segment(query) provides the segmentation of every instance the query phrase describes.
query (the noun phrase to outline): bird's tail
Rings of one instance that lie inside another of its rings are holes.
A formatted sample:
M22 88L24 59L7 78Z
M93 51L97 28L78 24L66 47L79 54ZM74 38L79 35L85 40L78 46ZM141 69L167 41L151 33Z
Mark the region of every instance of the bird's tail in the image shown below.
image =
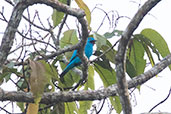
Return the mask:
M61 82L64 82L64 77L65 75L69 70L65 68L61 74L59 75L60 77Z

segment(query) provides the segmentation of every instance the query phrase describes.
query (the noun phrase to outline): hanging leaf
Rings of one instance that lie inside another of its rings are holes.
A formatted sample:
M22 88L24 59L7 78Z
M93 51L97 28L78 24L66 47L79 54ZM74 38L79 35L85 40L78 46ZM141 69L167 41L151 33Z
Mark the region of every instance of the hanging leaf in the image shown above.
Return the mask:
M111 85L116 83L116 74L115 70L111 67L108 58L107 60L105 56L103 56L103 57L99 59L99 60L95 62L94 67L95 70L99 75L102 81L104 86L107 87ZM111 97L109 98L111 103L117 112L120 113L121 111L121 105L119 100L118 97L114 96L116 97ZM95 55L98 56L102 53L98 51L96 51Z
M108 86L113 84L116 83L116 78L115 80L116 76L115 71L114 70L110 71L111 70L106 69L101 66L97 64L94 65L96 71L99 75L101 79L102 80L105 87L109 87ZM104 64L106 64L105 61Z
M48 83L50 83L51 73L49 73L49 69L52 69L50 68L48 69L46 64L45 61L41 60L43 61L33 61L29 60L31 69L30 82L30 87L31 87L30 89L33 94L35 102L36 103L38 103L40 101L41 97L42 93L43 95L45 85ZM55 72L54 70L53 72ZM55 76L55 73L54 74Z
M7 83L11 77L11 74L14 74L18 76L22 76L22 73L18 72L16 67L15 69L14 67L14 62L12 62L8 63L8 64L3 66L2 69L2 73L0 73L0 85L3 81L4 79Z
M58 26L59 22L60 23L64 16L64 13L62 12L57 11L56 9L53 9L52 19L53 21L53 25L54 27Z
M111 103L117 113L120 114L122 110L122 105L121 105L119 96L115 96L113 97L109 97Z
M54 27L58 26L58 25L62 20L64 16L64 13L56 10L57 9L53 9L52 19ZM67 4L67 0L58 0L61 2L65 4Z
M157 55L159 60L160 60L160 54L156 48L149 39L144 36L140 34L136 34L135 36L134 34L134 38L140 42L143 46L146 53L149 59L152 66L156 65L155 64L153 57L149 48L151 48L151 49L153 52L154 53Z
M116 83L116 74L114 70L110 65L108 58L107 60L105 56L101 57L98 61L95 62L94 67L95 70L99 75L105 87L107 87L111 85ZM97 56L99 56L101 53L102 52L96 51L95 54Z
M86 18L88 23L88 27L90 30L91 18L91 13L88 7L83 1L84 0L75 0L78 6L82 9L83 9L86 15Z
M74 113L78 114L78 111L77 106L75 102L68 102L66 103L65 104L65 114L74 114Z
M105 55L107 59L109 59L110 62L115 63L115 58L116 52L113 48L111 49L110 49L112 46L112 45L107 39L106 44L107 45L102 45L101 48L102 51L104 52L108 50L109 48L110 50L111 51L108 51Z
M58 74L56 70L56 68L55 68L49 64L42 60L39 61L44 65L44 66L46 73L45 71L46 75L47 79L48 77L48 83L51 78L58 79Z
M28 107L27 112L26 114L38 114L39 104L29 103Z
M60 47L63 48L66 46L71 45L77 44L78 43L78 39L76 34L76 30L72 29L64 32L64 36L61 38L60 43Z
M150 40L159 52L163 58L164 57L166 56L171 53L170 52L170 51L166 42L162 36L156 31L152 29L145 29L140 33ZM171 65L169 65L170 71L171 69Z
M93 101L79 101L80 109L79 110L79 114L88 114L88 110L91 108L92 102Z
M133 39L131 44L129 46L130 50L128 52L129 60L134 67L136 72L136 76L141 74L143 73L145 68L146 62L144 58L144 49L141 43L139 42L135 39Z
M126 62L126 71L128 75L132 78L136 76L137 76L136 70L133 64L128 60Z
M30 89L33 94L34 99L35 103L31 103L28 105L27 114L37 114L38 112L39 107L39 103L41 99L42 94L44 93L44 89L46 84L50 83L51 76L52 77L57 76L57 73L53 67L52 67L44 61L43 60L39 61L35 61L29 60L31 70L30 81Z
M65 111L64 103L63 102L61 103L54 104L56 105L53 107L53 109L50 114L62 114L66 114ZM50 113L43 113L45 114L49 114Z
M156 65L155 64L153 57L150 50L147 45L143 44L143 46L146 52L152 66Z
M88 68L88 81L85 83L84 88L86 90L90 89L94 90L95 87L94 82L94 69L92 65L91 64Z
M93 34L94 38L98 41L96 41L97 50L100 50L101 46L106 45L107 39L103 36L97 33L95 33Z
M73 30L69 30L65 32L64 31L64 36L61 38L60 43L60 47L63 48L66 46L74 45L78 43L78 39L76 34L76 30L72 29ZM69 52L65 53L65 54L68 60L71 58L72 54L72 52Z
M19 107L22 112L24 112L25 108L25 103L21 102L18 102L16 103L18 107Z

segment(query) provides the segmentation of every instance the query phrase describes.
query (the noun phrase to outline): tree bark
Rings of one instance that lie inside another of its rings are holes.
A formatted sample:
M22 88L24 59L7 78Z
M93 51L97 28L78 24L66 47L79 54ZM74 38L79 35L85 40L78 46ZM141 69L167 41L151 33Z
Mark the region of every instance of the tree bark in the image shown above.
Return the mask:
M118 88L117 83L106 88L98 90L94 90L72 91L56 92L50 93L44 93L43 95L40 103L46 104L50 104L63 102L82 101L88 101L99 100L110 97L111 96L116 96ZM158 63L153 67L144 73L136 77L129 81L128 82L128 89L138 87L136 86L141 85L149 80L165 69L165 68L171 64L171 54L170 54ZM27 102L29 103L34 101L34 99L31 93L28 93L20 91L5 91L2 89L0 89L0 101L10 101L23 102Z
M128 43L131 38L131 36L136 29L137 28L144 17L155 5L161 1L162 0L148 0L138 11L132 19L131 21L128 25L126 29L123 33L121 39L119 43L118 50L115 58L116 64L116 73L117 79L118 91L120 98L121 103L122 105L122 109L124 114L132 114L132 109L129 97L128 89L128 85L126 79L125 73L126 69L125 67L126 61L126 52Z

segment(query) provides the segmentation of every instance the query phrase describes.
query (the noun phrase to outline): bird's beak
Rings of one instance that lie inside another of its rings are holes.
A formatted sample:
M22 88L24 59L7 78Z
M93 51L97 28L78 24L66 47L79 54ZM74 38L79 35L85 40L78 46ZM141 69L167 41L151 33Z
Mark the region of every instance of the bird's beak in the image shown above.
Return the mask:
M95 44L96 40L93 40L89 42L93 43L91 44Z

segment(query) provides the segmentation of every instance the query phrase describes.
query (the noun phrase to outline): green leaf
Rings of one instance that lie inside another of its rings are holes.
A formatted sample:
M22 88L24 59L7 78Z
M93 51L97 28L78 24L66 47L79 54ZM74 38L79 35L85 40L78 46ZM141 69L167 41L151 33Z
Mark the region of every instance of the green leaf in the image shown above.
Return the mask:
M15 62L11 62L6 65L8 68L13 68L15 64L13 63Z
M147 45L143 44L145 50L149 59L152 66L156 65L155 64L153 57L150 50Z
M107 39L103 36L97 33L95 33L93 34L94 38L98 41L96 41L97 50L100 50L101 46L106 45Z
M26 79L20 78L21 79L17 82L18 88L16 89L21 90L19 89L26 90L27 92L28 87L28 83Z
M60 47L63 48L66 46L73 45L78 43L78 39L76 34L76 30L72 29L64 32L64 36L61 38L60 43Z
M110 66L110 62L109 61L106 57L105 55L103 56L99 59L99 60L95 62L94 67L95 70L99 75L103 83L104 87L107 87L111 85L116 83L116 73L114 69ZM109 98L111 103L117 112L120 113L121 111L121 105L119 99L116 97L111 97ZM101 52L100 51L96 51L95 54L97 56L101 55Z
M91 64L88 68L88 79L84 86L84 90L88 90L89 88L93 90L94 90L95 87L94 82L94 69L92 65Z
M95 70L99 75L102 81L104 86L107 87L111 85L116 83L116 74L115 70L111 67L108 58L107 60L105 56L104 56L102 57L97 61L95 62L94 67ZM120 100L119 102L117 97L111 97L109 98L111 103L117 112L121 112L121 107ZM97 56L101 54L100 52L96 51L95 55L97 55Z
M120 114L122 110L122 105L121 105L119 96L115 96L113 97L109 97L111 103L117 113Z
M116 73L112 67L111 67L108 58L107 60L105 56L104 56L99 59L99 60L95 62L94 67L94 68L99 75L105 87L107 87L111 85L116 83ZM97 56L101 54L101 53L97 51L96 50L95 55L97 55Z
M58 79L58 74L56 70L56 68L42 60L39 61L44 65L44 66L46 73L45 71L46 74L46 78L47 76L49 80L50 79L53 78Z
M111 49L109 50L111 51L108 51L105 55L107 59L109 59L110 62L115 63L115 58L116 52L113 48ZM102 51L103 49L103 52L107 51L108 49L112 47L112 45L107 39L106 44L107 45L102 45L101 48Z
M128 51L129 55L128 53L129 57L128 56L129 60L134 67L136 71L136 76L139 75L144 72L145 67L146 63L146 61L144 59L144 49L141 43L139 42L135 39L133 39L131 44L129 46L130 51ZM128 68L127 70L129 71Z
M78 114L78 111L77 106L75 102L67 102L69 103L65 103L65 114L74 114L74 113Z
M134 34L134 38L138 40L143 46L145 51L146 52L152 66L156 65L155 64L153 57L151 53L151 50L148 48L151 48L154 54L155 53L158 57L159 61L160 59L160 55L157 49L156 48L149 39L144 36L140 34L136 34L135 36Z
M0 73L0 82L1 82L5 79L6 82L8 82L11 76L11 74L16 74L14 75L20 76L23 74L19 72L18 73L17 68L14 68L14 64L15 63L11 62L9 63L2 68L2 73Z
M160 54L155 45L154 46L150 39L146 38L145 36L140 34L140 39L139 37L140 43L141 41L144 47L144 48L146 51L146 47L144 45L145 45L153 50L151 51L156 54L158 58L159 61L160 59Z
M166 56L171 53L170 52L170 51L166 42L162 36L156 31L152 29L145 29L140 33L150 40L159 52L163 58L164 57ZM171 65L169 65L170 71L171 69Z
M45 108L49 105L43 104L39 104L39 109L44 109L40 111L39 110L38 114L51 114L50 111L51 113L51 108ZM58 104L60 104L59 102ZM54 109L54 108L53 107L53 109ZM56 114L57 114L57 113L56 112ZM61 114L62 114L62 113L61 112Z
M65 107L63 102L55 104L55 107L54 105L53 109L50 114L61 114L65 114ZM45 114L49 114L50 113L45 112L47 113L43 113Z
M95 69L96 71L99 75L105 87L107 87L111 85L116 83L116 74L114 70L112 70L106 69L101 66L97 64L94 64ZM106 64L105 62L104 64Z
M107 38L112 38L114 36L121 36L123 32L124 31L119 30L115 30L112 32L107 32L103 35Z
M82 9L83 9L86 15L86 18L88 23L88 27L90 30L91 18L91 13L87 5L81 0L75 0L78 6Z
M64 13L62 12L60 12L55 9L53 9L52 19L54 27L55 27L60 23L64 16ZM58 0L61 2L65 4L67 3L67 0Z
M58 26L59 22L60 23L64 16L64 13L62 12L57 11L56 9L53 9L52 19L53 21L53 25L54 27Z
M60 59L61 61L63 57L64 56L60 55L58 56L53 60L51 65L56 68L57 68L58 64L57 66L57 63Z
M137 75L136 70L133 64L128 60L126 62L126 71L128 75L132 78L136 76Z
M6 82L8 82L11 76L12 72L10 70L12 69L10 68L5 67L4 69L3 67L2 74L0 74L0 82L3 82L4 78Z
M19 107L22 112L24 112L25 106L24 107L24 102L18 102L16 103L18 107Z
M69 30L65 32L64 31L64 36L61 38L60 43L60 47L63 48L66 46L66 47L72 45L74 45L78 43L78 39L76 34L76 30L72 29L73 30ZM68 60L71 58L72 54L72 52L69 52L65 53L65 54Z
M88 110L91 108L92 102L93 101L79 101L80 106L79 113L80 114L88 114Z

